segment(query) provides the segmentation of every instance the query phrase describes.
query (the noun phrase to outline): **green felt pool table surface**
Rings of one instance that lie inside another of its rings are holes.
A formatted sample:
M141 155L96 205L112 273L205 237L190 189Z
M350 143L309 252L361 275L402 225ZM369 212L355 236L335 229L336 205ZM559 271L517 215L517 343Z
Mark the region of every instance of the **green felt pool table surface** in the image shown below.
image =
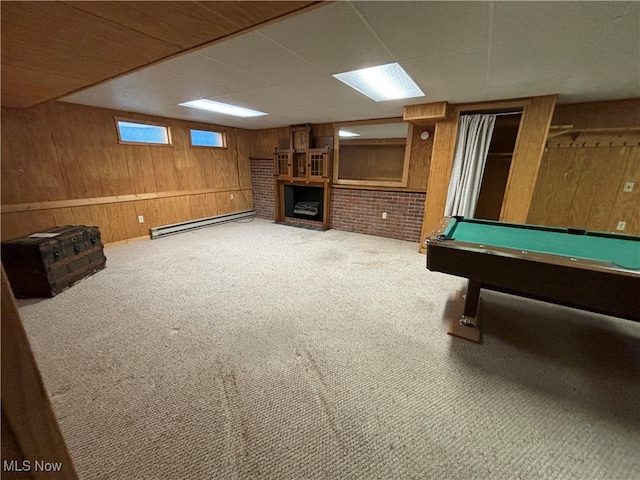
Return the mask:
M551 227L504 223L480 219L454 218L441 236L456 241L549 254L608 263L627 269L640 270L640 237L628 235L611 234L599 232L572 233L566 229Z

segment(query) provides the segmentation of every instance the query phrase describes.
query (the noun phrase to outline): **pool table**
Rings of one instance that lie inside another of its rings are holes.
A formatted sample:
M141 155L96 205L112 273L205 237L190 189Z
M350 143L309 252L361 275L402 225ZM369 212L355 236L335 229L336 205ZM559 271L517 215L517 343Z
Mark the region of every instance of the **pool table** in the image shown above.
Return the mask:
M479 328L475 318L481 288L489 289L636 321L640 321L640 237L636 236L502 222L460 217L446 217L427 239L427 269L469 279L460 325Z

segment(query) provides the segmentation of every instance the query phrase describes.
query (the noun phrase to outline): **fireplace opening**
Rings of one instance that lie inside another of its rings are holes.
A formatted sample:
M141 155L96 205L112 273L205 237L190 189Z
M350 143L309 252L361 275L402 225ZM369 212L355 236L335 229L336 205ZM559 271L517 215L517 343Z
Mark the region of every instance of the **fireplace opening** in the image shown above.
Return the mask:
M289 217L322 222L324 217L323 213L323 187L319 187L295 185L284 185L285 209L285 216Z

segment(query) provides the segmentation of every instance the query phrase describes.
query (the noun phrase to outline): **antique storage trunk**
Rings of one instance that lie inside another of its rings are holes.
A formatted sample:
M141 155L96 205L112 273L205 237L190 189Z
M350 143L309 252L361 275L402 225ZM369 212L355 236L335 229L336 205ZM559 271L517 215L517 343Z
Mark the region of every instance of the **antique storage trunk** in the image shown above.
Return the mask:
M3 241L1 256L9 281L16 297L52 297L86 277L104 268L106 264L99 228L90 226L64 226L55 228L26 237Z

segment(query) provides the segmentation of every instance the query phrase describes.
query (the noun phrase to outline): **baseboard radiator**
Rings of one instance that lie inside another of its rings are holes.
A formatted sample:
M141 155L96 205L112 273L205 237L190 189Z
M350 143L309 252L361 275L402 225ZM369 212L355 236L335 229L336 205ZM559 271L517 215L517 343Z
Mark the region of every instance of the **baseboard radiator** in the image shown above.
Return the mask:
M230 214L222 215L185 222L151 228L150 230L151 240L174 234L181 233L218 224L244 219L253 218L255 215L255 209Z

